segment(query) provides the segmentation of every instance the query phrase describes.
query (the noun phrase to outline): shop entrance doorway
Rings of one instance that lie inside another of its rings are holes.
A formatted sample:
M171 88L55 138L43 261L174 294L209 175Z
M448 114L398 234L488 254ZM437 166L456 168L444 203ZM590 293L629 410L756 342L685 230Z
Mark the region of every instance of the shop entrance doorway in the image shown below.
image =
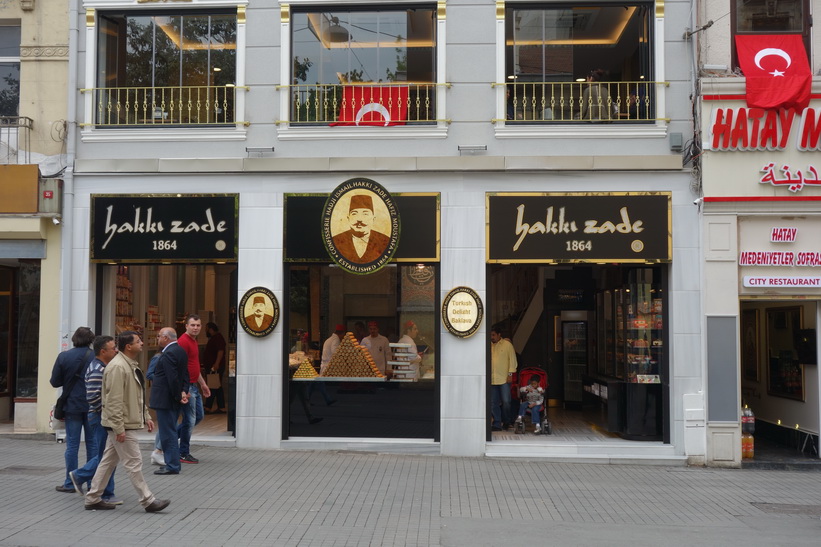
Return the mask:
M203 327L197 339L202 374L212 388L213 397L204 401L205 419L194 429L194 440L202 436L231 436L235 431L234 412L236 405L235 379L237 363L236 348L237 266L233 264L214 264L140 265L101 265L97 279L98 288L96 333L116 335L129 329L143 334L144 351L139 360L144 372L151 358L159 350L157 335L162 327L173 327L179 336L185 332L185 318L191 314L199 315ZM215 346L222 347L220 336L225 343L220 362L215 359L220 355ZM217 368L217 373L209 377L212 368Z
M750 300L740 302L740 369L742 405L751 408L756 418L753 462L819 459L818 438L821 413L819 406L820 383L817 360L818 302L803 300Z
M669 442L669 365L667 351L667 270L665 266L635 265L545 265L514 264L488 266L489 327L501 328L502 336L511 341L517 353L519 371L535 367L547 372L548 384L545 398L554 435L535 437L544 441L596 442L617 439ZM518 375L512 387L512 418L518 414L518 387L527 384L529 378ZM508 440L522 437L510 430L491 433L490 440ZM532 435L533 427L527 424L525 436Z

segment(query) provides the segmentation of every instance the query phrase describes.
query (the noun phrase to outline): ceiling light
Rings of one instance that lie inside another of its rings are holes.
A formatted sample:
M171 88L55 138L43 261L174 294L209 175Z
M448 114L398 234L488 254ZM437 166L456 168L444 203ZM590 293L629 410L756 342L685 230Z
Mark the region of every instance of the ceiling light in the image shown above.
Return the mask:
M335 16L331 18L331 24L323 33L325 39L329 42L333 43L348 42L350 38L348 30L339 24L339 18Z

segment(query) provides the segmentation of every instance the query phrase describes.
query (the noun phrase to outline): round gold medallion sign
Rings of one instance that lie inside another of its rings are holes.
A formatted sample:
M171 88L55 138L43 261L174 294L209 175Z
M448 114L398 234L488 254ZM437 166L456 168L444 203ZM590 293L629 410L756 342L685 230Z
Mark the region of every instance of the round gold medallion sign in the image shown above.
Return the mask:
M238 319L241 327L248 334L255 337L264 337L271 333L278 323L280 312L278 301L272 291L264 287L257 286L246 291L239 304L238 311Z
M400 229L400 221L397 207L390 194L384 187L372 180L363 178L356 178L346 181L337 187L329 196L325 204L322 219L322 232L323 242L331 259L339 266L350 273L359 274L368 274L376 272L390 262L398 246Z
M444 299L442 306L442 317L444 325L451 334L464 338L471 336L479 329L484 315L482 300L472 288L461 286L451 290Z

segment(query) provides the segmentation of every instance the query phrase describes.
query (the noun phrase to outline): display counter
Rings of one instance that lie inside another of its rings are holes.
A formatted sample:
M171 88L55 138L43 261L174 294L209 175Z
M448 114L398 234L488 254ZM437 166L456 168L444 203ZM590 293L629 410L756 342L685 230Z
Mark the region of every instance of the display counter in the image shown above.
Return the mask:
M657 441L662 439L662 423L661 419L662 389L661 383L639 383L586 375L583 379L583 409L585 418L595 424L626 439L644 441Z

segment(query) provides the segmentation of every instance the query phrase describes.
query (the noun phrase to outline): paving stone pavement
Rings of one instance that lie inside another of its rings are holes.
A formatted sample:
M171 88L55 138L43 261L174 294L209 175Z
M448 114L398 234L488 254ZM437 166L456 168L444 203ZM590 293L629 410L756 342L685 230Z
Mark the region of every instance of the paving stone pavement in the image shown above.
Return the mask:
M126 502L113 511L85 511L81 496L53 491L63 478L63 444L43 440L0 438L0 545L169 545L372 546L679 545L814 545L821 543L821 473L809 472L555 463L527 460L383 454L345 451L269 451L197 446L195 453L201 464L184 466L179 476L154 476L149 446L143 444L144 470L148 484L158 497L172 499L169 508L158 514L146 514L137 502L137 495L120 466L116 476L116 494Z

